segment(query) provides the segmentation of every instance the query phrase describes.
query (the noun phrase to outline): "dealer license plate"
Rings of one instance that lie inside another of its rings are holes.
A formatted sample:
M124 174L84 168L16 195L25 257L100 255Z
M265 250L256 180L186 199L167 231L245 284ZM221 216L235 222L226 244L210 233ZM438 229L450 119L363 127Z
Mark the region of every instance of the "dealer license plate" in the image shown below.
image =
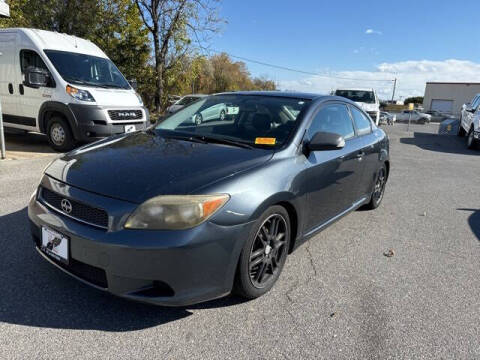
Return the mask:
M68 264L69 258L69 251L68 253L69 245L69 238L59 233L48 228L42 227L42 241L41 250L48 255L55 259L64 263Z

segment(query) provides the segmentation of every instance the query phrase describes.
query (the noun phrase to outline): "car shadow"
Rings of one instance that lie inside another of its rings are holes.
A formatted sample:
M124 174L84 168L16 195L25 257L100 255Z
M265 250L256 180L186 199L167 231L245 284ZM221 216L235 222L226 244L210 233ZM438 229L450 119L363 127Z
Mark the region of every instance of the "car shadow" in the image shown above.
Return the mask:
M464 211L473 213L469 216L468 222L474 234L480 242L480 209L457 208L458 211Z
M50 328L96 330L118 332L145 329L185 318L192 315L191 309L206 309L236 305L244 301L234 297L230 297L184 308L173 308L148 305L125 300L92 288L68 276L41 258L35 250L28 225L27 209L20 210L0 217L0 322L20 325Z
M455 136L444 135L418 132L414 132L412 137L408 137L400 138L401 144L414 145L424 150L456 154L473 155L480 154L479 150L471 150L466 147L466 139Z

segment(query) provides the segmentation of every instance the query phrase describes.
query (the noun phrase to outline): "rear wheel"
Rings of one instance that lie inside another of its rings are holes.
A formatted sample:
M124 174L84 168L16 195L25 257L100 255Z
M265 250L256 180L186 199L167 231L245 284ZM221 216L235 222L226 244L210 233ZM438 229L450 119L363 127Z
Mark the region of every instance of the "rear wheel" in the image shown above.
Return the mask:
M366 208L372 210L378 208L381 203L383 199L384 194L387 180L387 171L386 166L384 163L378 172L375 182L374 190L371 197L371 201L366 205Z
M58 116L54 116L48 121L47 128L47 137L50 144L53 149L57 151L62 152L68 151L73 149L75 145L75 141L71 130L67 122L62 118Z
M288 253L290 241L290 221L287 211L282 206L272 206L256 221L243 248L240 258L237 270L234 288L234 293L246 298L251 299L256 298L268 292L273 286L279 277L285 263Z

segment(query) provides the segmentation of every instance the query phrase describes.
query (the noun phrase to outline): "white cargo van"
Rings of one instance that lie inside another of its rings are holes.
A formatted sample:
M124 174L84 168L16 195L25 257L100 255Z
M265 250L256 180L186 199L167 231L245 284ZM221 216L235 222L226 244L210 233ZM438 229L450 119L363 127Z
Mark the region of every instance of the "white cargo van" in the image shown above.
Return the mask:
M0 96L5 127L45 133L51 145L55 150L64 151L72 149L77 142L84 142L111 135L144 129L150 117L140 97L105 53L92 42L69 35L40 30L19 28L0 30Z
M355 102L367 113L368 113L377 126L379 125L380 115L380 103L375 90L370 88L353 88L349 89L337 89L334 94L334 95L343 97Z

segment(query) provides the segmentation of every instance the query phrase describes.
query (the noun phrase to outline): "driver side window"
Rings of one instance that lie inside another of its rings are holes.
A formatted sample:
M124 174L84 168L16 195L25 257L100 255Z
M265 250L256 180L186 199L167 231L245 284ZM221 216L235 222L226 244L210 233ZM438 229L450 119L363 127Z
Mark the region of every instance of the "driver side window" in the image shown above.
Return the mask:
M48 71L48 69L44 62L41 58L35 51L29 50L22 50L20 53L20 63L22 74L24 74L26 69L29 67L33 67L42 69L43 70Z
M354 137L355 134L352 120L345 104L333 104L331 105L327 105L320 109L318 113L315 116L307 132L307 135L310 140L317 132L324 132L335 133L343 136L345 140L347 140Z

